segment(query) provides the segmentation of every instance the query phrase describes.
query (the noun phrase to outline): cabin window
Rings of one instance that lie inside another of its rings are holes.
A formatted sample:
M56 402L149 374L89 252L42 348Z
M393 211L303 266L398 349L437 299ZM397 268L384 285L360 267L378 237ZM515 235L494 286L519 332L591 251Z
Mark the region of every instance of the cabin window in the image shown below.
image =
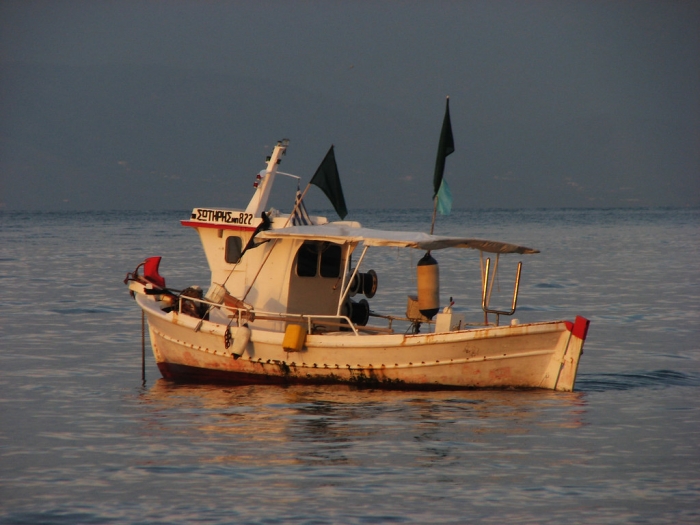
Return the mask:
M339 244L324 243L316 241L306 241L302 245L297 253L297 259L296 272L299 277L314 277L319 273L321 277L328 278L336 278L341 275L342 255L342 248Z
M226 238L225 257L226 262L234 264L239 262L241 257L242 251L242 239L237 236L230 236Z
M335 278L339 277L341 272L341 246L336 244L326 244L321 252L320 263L320 273L322 277Z
M303 277L313 277L316 275L318 260L317 244L314 242L304 242L297 254L297 275Z

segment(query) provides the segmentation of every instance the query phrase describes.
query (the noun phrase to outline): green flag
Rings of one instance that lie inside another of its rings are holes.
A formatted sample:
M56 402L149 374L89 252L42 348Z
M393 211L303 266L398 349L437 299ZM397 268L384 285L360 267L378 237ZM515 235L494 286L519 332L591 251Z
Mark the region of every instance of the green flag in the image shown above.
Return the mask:
M451 213L452 203L453 201L451 192L446 180L443 179L439 190L437 196L437 211L442 215L448 215Z
M449 97L447 97L446 106L446 110L441 131L435 168L433 186L434 184L434 191L433 200L437 196L442 182L446 157L455 151L449 111Z
M309 183L318 186L324 192L331 202L340 218L344 219L348 212L346 206L334 154L334 146L331 147Z

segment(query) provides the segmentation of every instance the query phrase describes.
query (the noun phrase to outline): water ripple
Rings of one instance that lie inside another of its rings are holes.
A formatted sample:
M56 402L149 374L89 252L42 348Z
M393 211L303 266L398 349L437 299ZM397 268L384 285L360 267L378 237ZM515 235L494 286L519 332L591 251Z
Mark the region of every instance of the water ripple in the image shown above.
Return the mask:
M513 391L389 392L338 387L304 387L177 385L161 379L149 353L145 386L141 383L141 317L121 281L145 256L162 255L161 271L173 288L207 283L206 261L195 232L178 224L189 211L153 213L24 214L20 222L0 211L0 262L3 286L0 307L0 524L144 523L343 524L393 523L656 524L699 523L700 361L698 357L700 210L457 210L439 221L436 233L511 241L541 249L541 254L525 257L517 317L523 322L583 315L592 320L575 392ZM419 257L407 250L368 251L366 262L380 273L380 287L371 304L378 311L405 307L407 294L415 291L415 266ZM477 320L481 318L479 252L456 253L439 251L442 299L454 296L456 309ZM427 231L430 210L364 211L353 217L367 225ZM515 267L503 256L492 305L510 305Z
M657 370L659 371L620 373L586 374L580 374L577 380L577 390L589 392L603 392L613 390L626 390L642 388L660 389L675 386L700 386L700 375L680 372L671 370Z

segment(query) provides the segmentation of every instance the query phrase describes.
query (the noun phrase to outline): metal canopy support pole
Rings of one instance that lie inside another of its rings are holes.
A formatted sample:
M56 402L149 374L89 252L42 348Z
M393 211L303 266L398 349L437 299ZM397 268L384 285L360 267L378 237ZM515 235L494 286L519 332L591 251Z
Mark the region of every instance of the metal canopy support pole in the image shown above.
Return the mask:
M251 290L257 279L262 269L266 263L274 248L276 246L279 239L275 239L272 244L271 248L266 255L259 268L250 285L241 300L245 300L247 296ZM311 185L309 182L306 187L299 200L295 204L293 209L284 225L284 228L288 226L293 216L303 199Z
M492 275L490 278L490 282L489 286L488 295L486 303L487 307L490 306L490 301L492 293L494 283L497 278L497 274L500 255L498 252L496 255L496 259L493 270Z
M343 299L343 292L345 288L348 270L349 268L351 256L350 250L351 246L348 242L344 245L346 252L345 262L343 266L343 271L341 283L341 295L337 310L337 315L340 315ZM352 276L349 282L352 283ZM353 272L353 276L354 276L356 272Z
M352 285L354 279L357 274L362 263L364 257L369 247L368 245L365 245L363 249L362 253L355 268L344 289L341 288L341 294L338 305L337 310L337 316L340 316L343 302L346 298Z

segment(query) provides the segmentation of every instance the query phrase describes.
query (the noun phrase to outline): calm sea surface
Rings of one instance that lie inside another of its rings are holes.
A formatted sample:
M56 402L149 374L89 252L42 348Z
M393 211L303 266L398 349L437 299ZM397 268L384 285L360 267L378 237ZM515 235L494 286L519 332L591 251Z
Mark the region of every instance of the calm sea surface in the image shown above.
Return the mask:
M162 255L161 271L171 287L209 283L205 260L195 232L178 224L189 212L141 213L0 213L0 524L153 523L591 523L700 523L700 209L642 209L638 210L554 210L457 212L438 220L437 232L509 241L540 249L541 254L501 258L500 293L491 304L507 306L518 259L524 263L517 318L522 322L587 316L592 321L575 392L509 391L390 392L342 387L200 386L171 384L160 378L148 348L145 385L141 380L141 315L121 281L145 256ZM372 253L368 264L379 273L379 292L370 302L374 310L401 313L414 288L413 269L420 255L405 249ZM470 320L480 320L478 252L433 252L440 263L443 304L451 295ZM366 226L428 231L430 211L382 211L350 214Z

